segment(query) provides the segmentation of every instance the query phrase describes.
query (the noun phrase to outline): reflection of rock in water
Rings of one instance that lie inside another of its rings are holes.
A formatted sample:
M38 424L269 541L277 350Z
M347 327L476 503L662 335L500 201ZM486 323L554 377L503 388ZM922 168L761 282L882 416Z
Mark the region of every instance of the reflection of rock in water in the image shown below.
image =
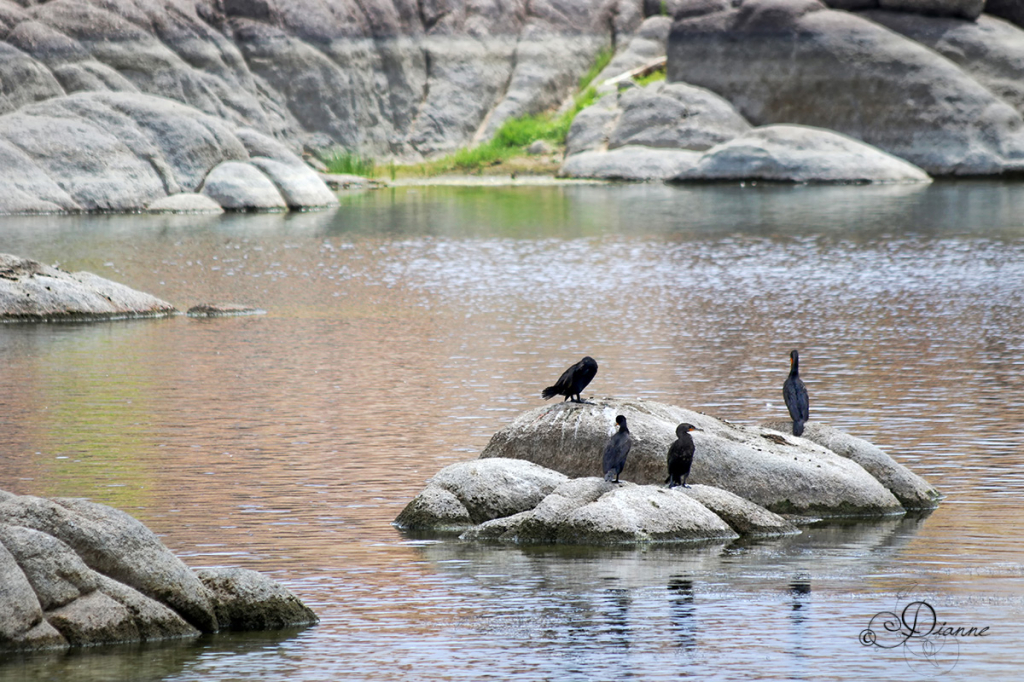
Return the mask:
M692 580L674 574L669 580L667 588L669 596L670 610L670 620L672 624L672 629L678 638L680 648L689 650L694 648L696 644L696 634L694 584Z

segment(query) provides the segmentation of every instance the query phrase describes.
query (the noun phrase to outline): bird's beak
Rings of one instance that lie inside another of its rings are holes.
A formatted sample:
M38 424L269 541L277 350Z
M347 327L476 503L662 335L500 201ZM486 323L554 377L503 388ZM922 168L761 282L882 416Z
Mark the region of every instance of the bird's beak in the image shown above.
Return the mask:
M689 430L692 431L702 431L704 430L697 427L693 427Z

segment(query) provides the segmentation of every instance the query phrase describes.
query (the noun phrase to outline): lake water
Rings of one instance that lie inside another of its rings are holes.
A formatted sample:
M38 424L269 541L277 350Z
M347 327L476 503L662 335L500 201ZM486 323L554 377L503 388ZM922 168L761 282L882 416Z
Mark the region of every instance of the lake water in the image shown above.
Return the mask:
M321 615L319 626L293 631L18 657L0 661L0 680L667 680L1017 679L1024 639L1024 474L1024 184L961 182L919 187L847 187L603 185L404 187L346 195L336 212L283 215L0 217L0 250L103 275L186 308L201 301L254 304L268 313L251 317L0 326L0 488L21 494L86 497L133 513L190 565L257 568L285 584ZM585 353L601 363L588 394L660 400L748 424L786 416L780 395L791 348L799 348L813 417L873 441L947 495L933 514L808 528L798 537L714 545L610 549L493 546L404 536L390 522L440 467L475 457L494 433L520 412L543 404L538 392ZM987 628L983 636L915 639L890 649L860 644L873 616L924 601L948 626Z

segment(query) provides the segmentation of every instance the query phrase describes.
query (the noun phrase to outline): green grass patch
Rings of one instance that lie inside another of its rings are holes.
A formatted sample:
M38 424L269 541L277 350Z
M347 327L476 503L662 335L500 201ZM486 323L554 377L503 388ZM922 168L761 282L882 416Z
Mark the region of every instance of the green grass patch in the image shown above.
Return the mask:
M374 177L377 173L377 165L374 159L345 151L337 151L331 153L323 160L330 173L355 175L367 177Z
M596 90L591 84L610 62L614 53L610 47L600 51L588 72L581 77L579 83L579 93L574 99L573 106L560 115L545 113L506 120L491 140L475 147L461 149L443 158L418 164L396 168L394 162L385 167L378 167L372 159L345 152L339 152L324 160L330 172L352 174L372 177L385 170L394 180L397 172L404 176L432 176L455 171L464 172L477 172L488 166L496 165L514 157L523 155L526 147L538 140L546 140L558 146L563 145L574 118L581 110L594 103L598 97Z
M666 72L664 69L660 69L640 78L636 78L635 81L638 86L643 87L651 83L666 80Z
M579 79L578 90L581 92L587 90L594 80L607 66L614 55L614 50L610 47L606 47L599 52L594 63L588 71Z

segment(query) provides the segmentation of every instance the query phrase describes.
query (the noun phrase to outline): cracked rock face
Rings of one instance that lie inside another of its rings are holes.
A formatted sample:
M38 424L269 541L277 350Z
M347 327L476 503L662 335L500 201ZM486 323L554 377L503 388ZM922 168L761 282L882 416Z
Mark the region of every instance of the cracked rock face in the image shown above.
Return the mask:
M223 629L271 629L316 622L316 616L285 588L252 571L206 569L200 577L176 557L142 524L124 512L81 499L17 496L0 490L0 620L0 652L193 637Z

